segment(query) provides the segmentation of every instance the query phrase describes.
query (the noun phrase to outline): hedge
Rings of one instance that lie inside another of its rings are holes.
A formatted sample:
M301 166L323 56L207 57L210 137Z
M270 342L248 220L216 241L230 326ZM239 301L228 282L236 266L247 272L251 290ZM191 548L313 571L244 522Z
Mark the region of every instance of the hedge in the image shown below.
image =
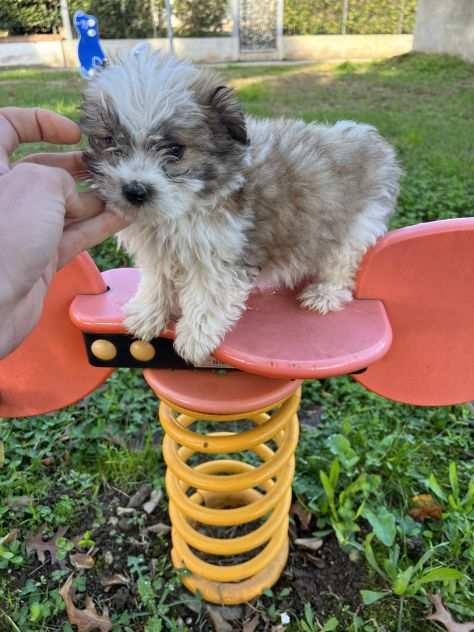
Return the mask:
M157 19L156 32L158 37L164 35L166 27L164 7L164 0L68 0L69 9L72 17L76 10L81 9L97 17L99 22L101 37L114 39L125 38L145 38L152 37L154 32L152 15L153 11L157 12Z
M284 21L284 31L288 34L334 34L341 33L342 13L342 0L286 0L285 4Z
M60 24L60 12L58 0L0 0L0 31L8 31L10 35L36 34L57 32Z
M166 31L166 19L163 0L69 0L71 15L79 8L98 16L103 38L138 38L164 35ZM413 32L416 0L349 0L346 33L399 33L401 24L403 33ZM9 31L11 35L59 32L61 25L59 0L0 0L0 30ZM343 0L285 0L284 32L288 34L309 34L340 33L342 25ZM174 10L179 25L176 30L176 35L197 36L221 32L228 8L228 0L173 0ZM156 16L154 29L152 15ZM403 5L403 20L401 20Z
M203 36L222 32L223 24L227 14L227 10L228 6L226 0L174 0L173 5L173 13L175 14L180 25L176 30L176 35L181 36Z
M166 19L164 0L68 0L71 18L76 10L81 9L96 16L100 23L101 38L146 38L154 35L161 36L166 35ZM61 26L59 0L0 0L0 30L8 31L12 35L60 32ZM173 4L179 26L176 30L177 35L199 35L221 31L227 8L227 0L175 0ZM153 13L155 17L155 30L153 23Z
M396 33L400 32L405 33L412 33L414 29L416 6L416 0L373 0L349 0L349 7L346 32L355 34Z
M346 25L346 33L360 34L397 33L401 32L406 33L412 33L414 28L416 5L416 0L348 0L348 13ZM336 34L341 33L343 16L343 0L285 0L285 7L284 30L286 34Z

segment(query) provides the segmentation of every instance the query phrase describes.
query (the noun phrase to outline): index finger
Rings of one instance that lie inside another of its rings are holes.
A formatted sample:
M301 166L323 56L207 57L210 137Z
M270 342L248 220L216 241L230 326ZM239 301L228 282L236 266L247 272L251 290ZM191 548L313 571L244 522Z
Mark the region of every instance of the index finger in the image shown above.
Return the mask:
M63 144L73 144L79 142L81 134L78 125L64 116L39 108L24 108L9 107L0 109L0 170L9 170L9 157L21 143L38 142L43 142Z
M27 163L32 163L64 169L73 176L76 180L86 180L91 177L84 159L84 155L82 151L74 151L70 152L60 152L62 153L49 152L29 154L14 164Z

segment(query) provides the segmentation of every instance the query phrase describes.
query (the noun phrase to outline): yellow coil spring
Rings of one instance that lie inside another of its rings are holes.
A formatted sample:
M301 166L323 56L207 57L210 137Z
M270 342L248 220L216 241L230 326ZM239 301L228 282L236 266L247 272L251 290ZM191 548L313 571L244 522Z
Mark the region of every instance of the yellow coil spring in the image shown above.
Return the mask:
M164 458L168 467L166 478L173 541L172 559L175 567L187 569L191 574L183 576L183 583L193 592L199 592L206 601L230 605L245 602L257 596L277 581L286 563L288 552L288 523L291 500L291 487L295 464L294 455L298 439L299 428L297 414L301 393L299 388L291 397L268 408L250 413L227 415L208 415L176 408L173 404L161 401L159 415L165 434L163 445ZM217 422L248 420L254 423L254 428L241 432L214 432L202 435L186 428L198 420ZM208 454L237 453L251 450L262 463L255 466L237 459L221 458L206 461L192 467L187 463L195 453ZM229 538L213 537L201 531L218 527L241 526L257 520L261 522L249 533ZM224 565L225 558L246 554L264 546L246 561ZM218 556L217 564L202 559L192 551L191 547L203 554ZM276 450L265 444L273 440Z

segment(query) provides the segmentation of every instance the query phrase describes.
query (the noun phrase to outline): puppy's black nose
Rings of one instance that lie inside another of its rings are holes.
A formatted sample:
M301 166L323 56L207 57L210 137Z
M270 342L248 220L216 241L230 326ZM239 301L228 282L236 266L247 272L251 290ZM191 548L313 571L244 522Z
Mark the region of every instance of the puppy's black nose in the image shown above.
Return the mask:
M123 195L128 202L134 206L141 206L147 202L151 198L152 190L150 186L138 181L134 180L127 183L122 186L122 191Z

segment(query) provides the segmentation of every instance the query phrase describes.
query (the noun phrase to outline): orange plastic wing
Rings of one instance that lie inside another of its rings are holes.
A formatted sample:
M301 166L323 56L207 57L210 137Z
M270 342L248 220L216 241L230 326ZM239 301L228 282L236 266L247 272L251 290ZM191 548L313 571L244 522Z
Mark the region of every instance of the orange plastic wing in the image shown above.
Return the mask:
M411 404L435 406L459 403L474 399L474 218L438 221L414 226L391 232L366 256L359 274L356 295L359 299L377 298L383 301L393 332L393 342L388 354L355 378L365 387L389 399Z
M107 288L96 266L88 254L82 253L55 275L46 298L42 318L32 332L16 350L0 362L0 417L19 417L37 415L62 408L79 400L99 387L114 370L109 368L96 368L89 365L82 338L82 334L72 323L69 316L69 307L72 300L77 294L99 294L105 292Z

